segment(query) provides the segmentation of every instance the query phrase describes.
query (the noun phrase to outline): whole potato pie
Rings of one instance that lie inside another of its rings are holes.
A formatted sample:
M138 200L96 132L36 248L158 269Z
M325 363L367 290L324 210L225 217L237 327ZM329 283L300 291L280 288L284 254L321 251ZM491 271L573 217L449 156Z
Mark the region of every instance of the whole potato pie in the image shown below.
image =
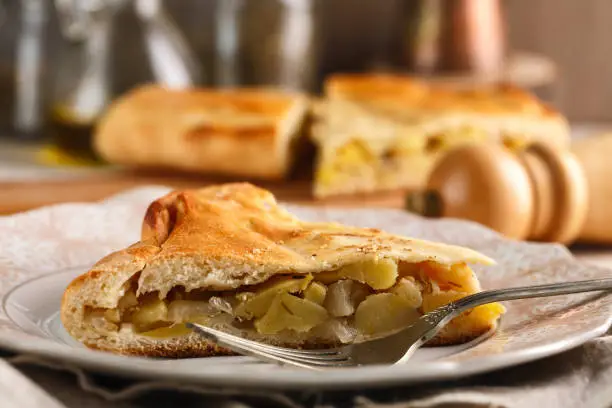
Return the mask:
M190 357L223 355L231 352L210 343L189 329L185 323L195 322L257 341L294 348L320 348L365 341L406 327L423 314L443 305L481 290L469 263L492 264L492 259L470 249L389 234L376 229L351 227L335 223L302 221L278 205L270 192L246 183L234 183L171 193L151 203L144 216L140 241L103 258L86 273L74 280L65 291L61 307L62 322L72 337L89 347L123 354L164 357ZM471 340L494 328L505 308L494 303L477 307L455 318L430 344L456 344Z

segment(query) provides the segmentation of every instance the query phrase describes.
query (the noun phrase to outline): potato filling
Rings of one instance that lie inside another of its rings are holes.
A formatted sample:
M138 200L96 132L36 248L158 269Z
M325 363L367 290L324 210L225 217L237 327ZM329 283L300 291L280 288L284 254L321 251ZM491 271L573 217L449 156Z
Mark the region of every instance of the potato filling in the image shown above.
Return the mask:
M172 337L189 333L184 323L193 322L205 324L221 317L231 324L265 335L274 335L285 331L303 333L324 327L331 328L340 342L350 342L355 336L345 331L354 331L365 336L382 335L405 327L433 308L465 296L479 290L470 268L463 263L449 267L430 262L423 262L415 264L399 263L390 259L378 259L348 265L336 270L309 275L289 275L277 276L263 283L235 291L186 291L182 288L175 288L162 300L157 293L150 293L136 297L134 283L120 300L116 309L89 310L89 317L95 326L104 330L118 330L124 325L131 325L132 330L143 335L155 337ZM490 317L490 311L481 313L483 319Z
M350 181L360 179L362 186L372 182L394 179L401 180L401 173L406 171L406 163L412 163L418 158L428 157L430 162L440 154L458 146L475 142L483 142L494 139L489 131L483 128L466 125L462 126L445 128L438 131L425 133L421 132L415 133L411 132L402 135L391 145L379 152L375 152L357 137L351 139L339 147L332 153L324 157L319 164L315 176L316 183L323 188L329 189L340 186ZM527 144L527 139L524 135L512 134L505 134L502 139L502 143L513 150L519 150Z

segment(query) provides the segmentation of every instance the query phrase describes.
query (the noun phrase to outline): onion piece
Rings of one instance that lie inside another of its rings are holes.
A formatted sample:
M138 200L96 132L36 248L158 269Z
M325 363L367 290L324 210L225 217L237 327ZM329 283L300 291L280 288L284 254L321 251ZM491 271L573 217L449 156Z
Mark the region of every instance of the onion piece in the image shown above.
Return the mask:
M323 324L316 328L318 334L325 338L329 338L338 339L341 343L346 344L353 343L359 333L357 329L351 327L342 319L329 319Z
M218 311L220 311L228 314L233 315L233 307L231 303L227 300L219 297L214 296L209 299L209 303L212 307Z
M330 285L325 299L324 306L332 316L339 317L349 316L353 314L356 308L370 293L369 288L364 284L351 280L341 280Z

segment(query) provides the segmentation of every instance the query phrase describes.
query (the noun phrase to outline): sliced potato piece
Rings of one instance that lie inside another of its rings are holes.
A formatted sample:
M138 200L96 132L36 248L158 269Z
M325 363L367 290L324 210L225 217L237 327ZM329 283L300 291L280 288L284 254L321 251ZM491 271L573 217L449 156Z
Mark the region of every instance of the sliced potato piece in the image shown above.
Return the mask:
M378 290L387 289L394 285L398 275L397 262L390 259L383 259L379 260L366 261L348 266L347 270L344 272L348 278L353 278L353 279L366 284L374 289Z
M167 321L168 310L164 301L157 298L149 298L146 302L139 306L138 310L132 314L131 320L138 332L150 330L159 324Z
M432 262L424 262L420 264L421 266L421 270L427 278L433 280L441 291L472 292L476 292L480 291L477 279L475 279L473 272L469 266L464 263L457 264L449 267Z
M369 148L360 140L354 140L337 149L336 156L336 163L346 166L359 166L375 160L375 156L371 153Z
M136 294L132 291L130 290L125 293L120 299L118 303L118 309L122 310L126 310L127 309L138 305L138 300Z
M446 292L430 293L424 293L423 296L422 309L425 314L443 305L447 304L464 297L468 295L468 293L456 291L444 291Z
M460 285L461 290L472 293L478 292L482 291L481 290L480 284L473 271L466 263L459 263L451 266L451 274L449 277L449 282L452 282L451 285L454 286Z
M310 301L296 297L287 293L283 293L278 295L274 298L270 308L264 316L253 323L257 331L262 334L274 334L285 329L293 330L299 332L306 332L326 320L327 316L326 310L322 307Z
M312 279L311 274L303 277L295 278L290 277L285 279L272 281L265 285L253 295L238 305L234 311L235 315L244 319L260 318L267 313L277 295L283 293L294 293L299 292L305 289Z
M254 321L254 326L257 331L262 334L275 334L291 325L292 326L302 320L290 314L286 308L282 304L280 295L276 295L273 299L269 309L264 316ZM294 322L296 319L298 322Z
M498 303L492 303L488 304L479 306L471 311L470 318L474 319L474 323L481 325L485 325L497 318L506 312L506 308L502 304Z
M469 332L474 327L480 327L488 325L491 321L505 312L504 306L498 303L493 303L482 305L467 311L455 318L450 325L459 326L463 326L464 330ZM425 314L439 307L462 298L469 295L469 293L453 291L449 291L436 294L424 294L422 309Z
M411 277L405 277L407 278L402 278L391 288L391 292L399 296L408 303L411 307L416 308L420 307L422 303L422 298L421 289L415 279Z
M327 287L319 282L311 282L309 286L304 290L304 299L308 300L319 305L323 305L327 294Z
M422 308L424 313L427 313L439 307L465 297L469 295L469 293L453 291L443 292L436 294L424 294ZM484 321L490 321L491 315L497 316L505 312L504 306L498 303L493 303L485 305L479 306L466 312L472 318L482 319Z
M380 335L406 327L420 317L420 313L401 297L392 293L379 293L367 297L358 307L355 313L354 322L355 326L362 334L369 335Z
M342 279L350 279L364 283L376 290L380 290L387 289L394 285L398 276L398 266L396 261L389 259L380 259L378 260L370 260L344 266L336 271L324 272L316 275L316 279L324 283L330 283L338 281Z
M115 323L115 324L120 323L121 319L121 314L119 310L117 309L107 309L104 313L104 318L110 322Z
M321 306L311 301L294 296L284 292L281 296L282 303L290 313L301 318L312 327L324 321L328 316L327 310Z

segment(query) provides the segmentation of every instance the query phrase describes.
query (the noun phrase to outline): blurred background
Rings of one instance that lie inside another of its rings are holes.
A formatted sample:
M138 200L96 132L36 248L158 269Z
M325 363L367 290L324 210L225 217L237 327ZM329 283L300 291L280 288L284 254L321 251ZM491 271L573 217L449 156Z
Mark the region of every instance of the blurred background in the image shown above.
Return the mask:
M612 64L612 51L608 43L612 30L609 20L612 15L612 2L604 0L514 0L510 1L328 0L185 0L178 1L77 0L2 0L0 20L0 127L4 138L39 139L68 92L73 90L84 76L92 74L93 88L98 87L98 106L88 108L92 115L111 99L137 84L158 80L180 85L191 80L198 85L225 86L252 84L273 84L317 91L325 74L341 71L398 70L437 76L468 69L474 78L500 70L520 84L533 89L542 97L552 102L573 121L606 121L611 119L612 81L607 69ZM182 63L185 72L172 75L172 70ZM442 61L431 62L436 51L443 55ZM96 55L89 63L83 62L88 52ZM288 35L292 44L285 44ZM436 43L435 36L444 38Z
M612 50L608 40L612 35L612 2L606 0L179 0L0 0L0 182L37 181L56 176L72 176L92 166L63 168L67 165L98 164L90 145L92 129L107 107L122 94L140 84L155 82L172 88L269 86L319 94L325 76L337 72L402 72L459 86L495 82L510 82L526 89L558 108L574 124L586 124L588 131L612 120L612 77L607 72L612 63ZM573 126L573 133L580 133L585 127Z

